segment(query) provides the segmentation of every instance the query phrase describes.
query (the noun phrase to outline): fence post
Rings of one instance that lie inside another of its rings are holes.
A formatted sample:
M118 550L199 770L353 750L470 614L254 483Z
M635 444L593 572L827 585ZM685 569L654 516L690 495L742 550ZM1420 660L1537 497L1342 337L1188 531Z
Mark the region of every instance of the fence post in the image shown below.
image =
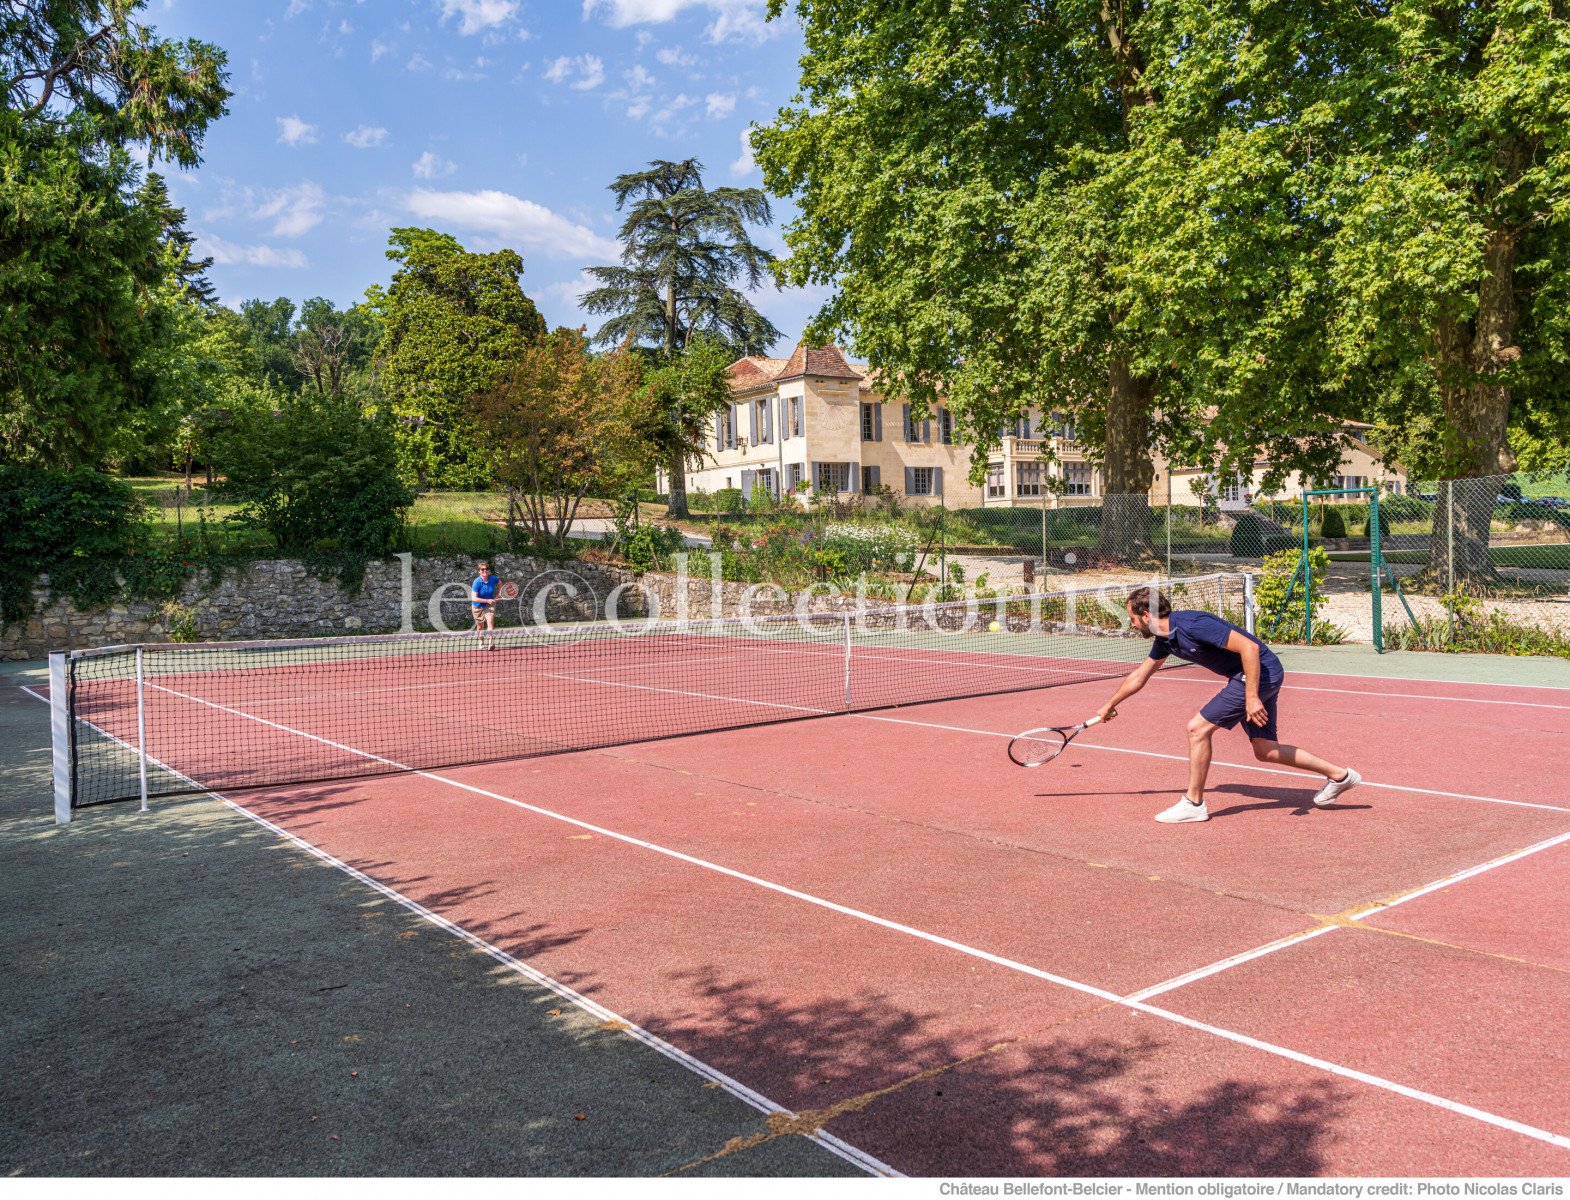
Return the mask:
M148 812L147 795L147 756L145 724L144 652L143 647L138 646L135 653L139 775L140 801L140 812Z
M1370 496L1369 518L1370 540L1370 563L1372 575L1372 606L1373 640L1377 654L1383 654L1381 588L1381 569L1383 565L1380 534L1380 521L1378 503L1378 487L1377 482Z
M1256 632L1256 621L1253 594L1254 586L1252 574L1245 572L1243 576L1243 583L1245 614L1245 630L1252 635Z
M1172 511L1172 481L1171 464L1168 462L1165 512L1166 574L1169 580L1172 576L1171 533Z
M1311 626L1312 608L1311 572L1309 561L1309 490L1305 473L1305 485L1302 496L1303 520L1303 529L1301 559L1305 592L1304 596L1305 608L1304 641L1305 646L1312 646Z
M1047 496L1044 490L1041 497L1041 514L1040 521L1041 529L1040 552L1042 574L1046 575L1047 539ZM1043 476L1046 470L1043 466Z
M1446 512L1447 554L1447 643L1452 642L1454 637L1454 601L1449 598L1454 596L1454 539L1453 535L1454 515L1454 480L1447 481L1445 494Z

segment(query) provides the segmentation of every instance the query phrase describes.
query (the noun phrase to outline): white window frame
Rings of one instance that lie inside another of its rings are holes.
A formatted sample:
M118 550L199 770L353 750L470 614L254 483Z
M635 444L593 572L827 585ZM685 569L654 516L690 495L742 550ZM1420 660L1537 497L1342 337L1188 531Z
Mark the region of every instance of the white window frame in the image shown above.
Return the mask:
M1045 464L1038 462L1018 462L1016 466L1016 496L1039 496L1044 494L1044 486Z
M1002 498L1006 496L1006 480L1005 467L1002 462L989 463L986 485L988 498Z
M1064 465L1063 475L1066 495L1093 495L1093 470L1088 463L1069 463Z

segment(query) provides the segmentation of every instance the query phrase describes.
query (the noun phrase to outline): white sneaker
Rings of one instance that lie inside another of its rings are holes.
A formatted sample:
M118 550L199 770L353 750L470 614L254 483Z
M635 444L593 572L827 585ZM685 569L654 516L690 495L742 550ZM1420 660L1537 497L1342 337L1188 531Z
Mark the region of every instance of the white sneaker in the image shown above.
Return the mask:
M1154 819L1158 822L1167 823L1202 822L1209 819L1208 809L1203 801L1196 805L1185 796L1171 807L1157 814Z
M1347 767L1345 777L1340 781L1329 781L1313 796L1313 803L1320 808L1330 805L1344 792L1351 789L1361 782L1360 774Z

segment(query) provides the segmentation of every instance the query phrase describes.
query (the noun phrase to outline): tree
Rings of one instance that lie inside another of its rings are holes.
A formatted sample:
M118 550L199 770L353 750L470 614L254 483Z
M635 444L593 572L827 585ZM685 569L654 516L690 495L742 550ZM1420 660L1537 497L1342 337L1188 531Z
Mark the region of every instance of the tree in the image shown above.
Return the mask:
M503 380L470 400L479 444L492 465L495 477L508 491L508 528L521 516L535 542L564 546L580 503L591 491L615 494L638 483L652 464L649 443L641 436L647 422L648 392L639 386L641 359L625 348L602 356L593 355L581 329L562 328L523 347Z
M761 189L704 188L701 163L694 158L678 162L655 160L647 171L621 175L610 185L619 211L632 202L619 234L623 242L622 266L593 267L588 272L602 284L583 297L583 308L594 314L615 314L595 335L596 344L651 343L665 360L673 359L700 332L730 343L735 355L763 352L781 335L735 284L741 280L748 291L759 287L774 255L753 243L745 225L770 223L773 214ZM675 452L667 464L670 477L669 512L674 517L687 517L684 457ZM672 446L683 440L677 431L688 419L677 411L670 413Z
M233 519L240 526L267 530L279 549L308 550L331 538L343 550L372 556L390 551L412 497L399 479L391 414L368 418L352 400L307 392L296 397L265 386L237 393L228 421L214 435L214 459L223 476L214 489L242 505Z
M1103 462L1110 499L1102 511L1106 549L1150 556L1148 504L1152 441L1195 427L1171 401L1156 403L1170 366L1150 356L1118 293L1117 269L1123 198L1105 183L1124 152L1137 113L1158 99L1146 84L1145 1L1043 0L1003 5L957 5L937 0L890 6L870 0L813 0L797 6L808 44L797 101L752 138L770 192L796 198L802 214L785 232L792 253L782 266L790 283L835 288L805 335L814 341L848 337L894 392L920 410L944 397L975 450L971 473L978 483L1001 433L1031 405L1069 417Z
M270 302L257 299L242 301L241 316L250 334L257 358L259 380L269 380L297 391L298 379L290 349L295 311L293 301L280 297Z
M1570 82L1570 53L1559 12L1517 0L1478 0L1466 5L1394 0L1266 7L1225 0L1161 0L1160 43L1150 78L1167 99L1141 126L1144 180L1145 216L1164 207L1168 220L1136 220L1152 277L1212 276L1202 294L1229 300L1240 272L1258 285L1226 340L1234 373L1293 376L1299 363L1319 359L1318 384L1342 405L1366 406L1409 468L1421 475L1481 477L1513 470L1512 416L1524 433L1567 427L1570 318L1561 299L1570 283L1570 231L1563 219L1570 193L1570 137L1558 95ZM1487 538L1496 488L1460 489L1457 506L1437 505L1429 571L1437 575L1454 541L1457 572L1473 581L1492 577ZM1296 407L1278 395L1275 415L1289 429ZM1197 308L1167 294L1168 311ZM1316 384L1313 368L1303 371L1300 392Z
M205 275L215 260L211 257L193 260L192 255L197 238L185 228L186 210L172 204L165 181L157 172L149 172L138 196L140 203L158 215L162 231L160 245L164 252L166 271L172 270L178 277L180 288L190 301L210 305L216 304L217 300L211 283Z
M308 300L302 305L300 327L291 338L290 353L295 369L315 387L319 394L338 396L343 394L353 372L366 367L380 331L367 309L359 305L340 313L330 300L318 297Z
M118 0L15 0L0 20L0 76L6 95L0 123L0 446L10 459L44 465L96 462L125 450L139 411L154 393L138 370L138 354L155 329L143 307L162 274L158 244L163 216L135 199L138 178L128 148L194 167L206 127L226 110L225 56L208 43L166 41L132 19L140 4Z
M467 397L489 391L546 329L543 320L520 286L522 259L510 249L484 255L467 252L455 238L429 229L394 228L386 256L400 266L387 289L368 289L366 307L375 314L384 332L376 353L383 392L397 420L401 469L422 488L429 482L449 487L484 486L489 473L484 457L476 453L473 425L466 406Z
M689 342L681 353L670 359L655 360L644 372L644 386L647 402L641 410L642 437L656 449L658 463L701 462L709 453L709 440L713 427L713 416L727 407L730 397L729 367L734 360L732 348L718 338L700 335Z

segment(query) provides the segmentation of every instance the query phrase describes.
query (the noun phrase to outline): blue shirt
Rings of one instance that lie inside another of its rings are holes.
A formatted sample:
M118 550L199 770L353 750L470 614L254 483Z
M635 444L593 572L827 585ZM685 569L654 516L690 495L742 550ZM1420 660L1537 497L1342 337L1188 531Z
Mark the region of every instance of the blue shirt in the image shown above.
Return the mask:
M1225 677L1242 679L1244 675L1241 655L1224 647L1231 633L1236 632L1259 647L1261 683L1277 682L1283 677L1283 668L1275 654L1255 636L1208 612L1195 610L1177 610L1169 615L1169 636L1155 638L1149 655L1151 659L1163 660L1172 654Z
M491 575L483 579L477 576L471 584L474 601L494 600L499 580L496 576ZM482 607L479 603L475 603L475 608Z

